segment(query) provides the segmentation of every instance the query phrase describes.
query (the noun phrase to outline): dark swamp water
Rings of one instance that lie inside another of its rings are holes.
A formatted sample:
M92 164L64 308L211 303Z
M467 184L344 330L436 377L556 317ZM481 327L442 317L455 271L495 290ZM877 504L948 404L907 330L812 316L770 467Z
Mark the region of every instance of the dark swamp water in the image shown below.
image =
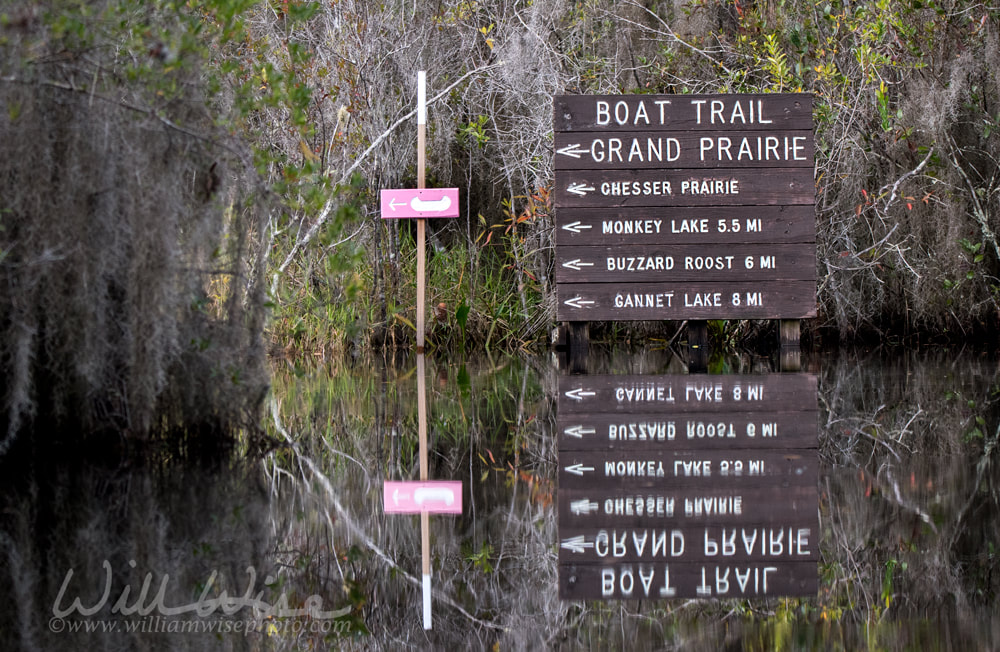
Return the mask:
M997 439L1000 432L1000 379L995 355L961 350L898 354L843 351L803 358L805 388L815 378L814 405L788 423L811 437L815 476L792 483L816 489L814 501L797 512L813 523L807 542L810 597L713 597L722 585L735 592L738 568L706 599L560 600L560 562L603 549L613 559L615 546L589 535L566 547L567 503L559 497L568 455L560 449L560 378L566 375L550 357L457 361L429 359L426 365L429 477L463 482L462 514L429 516L433 629L423 629L420 516L383 514L383 481L418 479L417 365L413 359L392 365L321 367L303 372L277 368L267 424L271 438L284 443L259 456L198 466L56 465L6 479L0 506L0 650L612 649L802 649L983 650L1000 645L1000 589ZM592 351L589 374L661 377L684 384L687 366L670 351ZM711 366L712 380L773 374L773 359L731 358ZM787 502L797 490L778 480L745 489ZM701 493L721 490L719 461ZM627 580L639 596L642 568ZM655 478L640 494L671 480ZM764 505L758 508L779 514L785 507ZM689 537L688 549L701 548L701 540ZM585 478L573 495L590 489Z

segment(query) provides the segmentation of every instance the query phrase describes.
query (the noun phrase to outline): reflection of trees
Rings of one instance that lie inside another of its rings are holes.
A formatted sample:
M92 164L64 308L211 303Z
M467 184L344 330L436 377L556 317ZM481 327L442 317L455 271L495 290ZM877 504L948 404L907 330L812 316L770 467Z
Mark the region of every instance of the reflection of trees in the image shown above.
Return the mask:
M428 383L431 478L463 480L465 489L463 517L433 516L431 520L433 567L433 631L423 632L421 618L419 517L382 515L382 480L416 478L415 380L403 370L391 381L371 376L333 376L328 382L341 384L337 391L325 383L295 387L295 400L314 403L318 395L341 394L314 423L347 425L330 446L307 436L311 423L296 433L303 449L293 473L304 481L296 495L313 506L313 516L330 514L302 526L310 537L330 542L339 557L352 545L362 549L360 563L335 569L324 578L333 585L341 584L340 573L351 582L362 579L366 596L362 606L366 627L374 633L373 647L444 645L465 640L478 649L502 640L523 649L558 634L568 611L556 593L556 520L553 487L555 453L546 387L554 382L550 372L529 363L510 361L490 371L430 363ZM356 458L363 466L354 465L345 455ZM285 404L285 413L299 411Z
M79 465L39 465L17 479L5 476L0 498L0 647L9 650L177 650L206 651L223 649L215 634L153 632L155 627L168 627L157 604L174 608L197 603L208 584L205 599L216 599L224 589L229 596L243 597L252 584L252 595L276 604L276 594L264 586L267 576L274 573L267 556L270 544L266 537L269 502L256 469L240 462L204 468L108 468ZM83 616L75 610L64 618L67 623L97 626L92 632L50 629L57 597L69 571L73 572L58 606L65 613L77 597L85 610L98 606L106 586L110 586L109 598L95 614ZM222 636L228 650L253 650L264 637L260 634ZM206 616L191 613L175 616L176 620L204 623L229 619L221 609L206 608ZM126 622L147 626L147 632L102 631L102 622L124 627ZM126 590L125 606L154 606L151 611L128 614L114 607ZM250 608L241 608L232 615L233 620L255 618ZM167 587L161 604L155 600L162 583ZM110 564L112 581L108 584L104 560ZM142 585L149 575L150 590L143 595ZM247 567L257 575L253 581Z
M820 380L821 527L823 532L820 596L812 600L788 600L565 603L558 600L554 478L556 470L554 414L555 369L530 361L466 368L441 361L429 364L431 476L465 481L465 515L431 517L434 564L434 630L421 630L419 518L381 514L381 480L416 477L415 382L406 370L353 374L344 370L321 380L279 380L282 418L303 454L297 459L277 454L267 464L279 495L295 495L301 519L290 518L276 534L288 542L287 551L313 550L313 566L302 575L325 584L332 598L346 582L362 595L356 605L371 636L355 640L360 647L472 647L597 649L616 648L716 649L726 644L739 648L858 646L936 645L965 638L974 649L995 625L996 564L989 543L997 539L995 466L990 463L998 421L996 364L973 356L877 359L846 353L822 365ZM619 366L603 359L594 364L601 372L660 373L672 363L669 355L652 354ZM732 361L732 368L757 368L757 361Z
M823 581L829 588L828 604L855 619L886 625L896 619L946 618L961 626L975 640L976 632L995 619L996 563L989 551L992 542L998 540L996 466L990 462L997 435L997 364L977 356L942 354L922 360L913 355L882 360L845 354L826 366L821 388L821 407L825 410L820 453L832 470L820 490L824 531ZM958 638L958 630L946 635Z

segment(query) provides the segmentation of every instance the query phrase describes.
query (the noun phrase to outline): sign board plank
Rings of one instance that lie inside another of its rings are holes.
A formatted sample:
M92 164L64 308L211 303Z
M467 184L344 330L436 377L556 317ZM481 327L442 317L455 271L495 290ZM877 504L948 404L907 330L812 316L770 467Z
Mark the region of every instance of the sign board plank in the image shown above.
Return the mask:
M677 562L724 562L795 561L818 560L820 539L816 514L811 519L779 522L769 525L752 525L680 526L673 524L658 526L599 528L581 528L559 527L559 563L583 563L616 564L624 562L668 561Z
M708 170L589 170L567 171L559 175L554 191L554 200L558 208L659 206L664 207L695 206L809 205L814 203L815 192L812 168L796 168L788 169L772 168L750 169L719 168Z
M818 459L815 451L729 450L661 451L655 450L646 452L594 451L560 451L559 458L558 480L560 488L592 488L607 491L612 488L667 487L673 488L718 486L723 483L728 487L759 486L788 486L816 484L818 477Z
M380 191L381 217L385 219L394 218L434 218L457 217L459 213L458 188L424 188L422 189L384 189Z
M559 566L560 599L577 600L704 598L743 598L777 596L815 596L818 590L818 567L815 561L768 561L740 563L689 563L663 562L629 563L613 565L587 564L563 564Z
M815 408L815 400L802 407L806 411L760 412L701 412L682 414L647 414L639 412L616 414L579 414L561 410L557 420L558 446L560 451L612 450L616 451L741 449L793 449L818 447L818 412Z
M554 166L556 170L669 168L713 168L812 167L814 158L813 133L809 130L785 131L728 132L724 133L663 131L659 132L586 133L557 132L554 137Z
M791 94L669 95L563 95L553 97L553 123L555 132L582 131L628 131L647 130L652 131L675 130L679 131L812 130L812 95L805 93Z
M415 514L424 512L462 514L462 481L385 481L383 489L384 509L385 513Z
M656 207L606 208L565 208L557 212L556 246L672 245L726 243L815 243L816 235L813 205L791 206L721 206L670 208Z
M802 280L816 281L815 245L810 243L790 244L634 245L626 248L619 246L561 247L557 249L556 263L560 284L590 282L619 283L634 282L753 281Z
M606 374L563 376L558 377L558 405L560 418L570 414L592 414L596 412L618 414L642 413L646 414L714 412L719 413L800 411L813 411L817 408L818 377L814 374L746 374L736 375L696 374L651 376Z
M802 319L817 316L815 281L784 281L780 283L728 282L712 282L664 283L599 283L561 284L557 286L557 320L564 321L717 319Z
M558 522L561 528L630 527L666 527L678 525L759 525L802 521L817 518L818 493L816 485L743 487L716 486L683 489L671 486L661 486L645 490L632 490L620 488L559 488Z

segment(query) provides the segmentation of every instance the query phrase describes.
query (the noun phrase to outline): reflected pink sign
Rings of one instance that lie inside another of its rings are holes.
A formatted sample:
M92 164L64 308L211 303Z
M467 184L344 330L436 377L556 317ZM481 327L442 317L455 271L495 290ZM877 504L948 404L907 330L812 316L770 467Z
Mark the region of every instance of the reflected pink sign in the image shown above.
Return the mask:
M434 218L455 217L459 216L458 188L425 188L423 189L384 189L380 191L381 213L381 218Z
M384 513L445 513L460 514L462 510L462 481L385 481L384 486Z

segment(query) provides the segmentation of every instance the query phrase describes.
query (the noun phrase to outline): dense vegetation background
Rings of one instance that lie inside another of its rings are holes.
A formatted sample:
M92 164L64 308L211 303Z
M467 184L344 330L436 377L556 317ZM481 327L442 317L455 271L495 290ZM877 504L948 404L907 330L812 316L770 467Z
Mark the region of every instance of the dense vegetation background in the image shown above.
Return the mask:
M0 451L19 430L39 427L142 433L237 426L256 410L265 386L261 343L266 308L273 312L267 336L273 349L304 356L411 343L415 264L409 224L378 219L377 190L414 184L416 72L429 71L428 184L462 188L463 216L431 227L432 346L514 348L547 341L554 317L551 204L551 96L562 93L720 93L802 91L815 93L818 314L810 329L840 337L994 337L998 314L1000 95L1000 7L961 0L648 2L597 0L498 0L457 2L338 0L327 2L219 0L187 1L0 3L0 351Z
M431 107L429 167L434 183L462 188L465 218L435 227L438 252L430 267L432 302L437 308L436 338L512 346L546 337L553 317L552 223L548 194L551 181L551 96L560 93L722 93L803 91L815 93L819 317L812 326L840 337L920 335L966 337L989 334L997 319L998 89L998 8L975 2L713 2L573 2L541 0L533 2L368 3L347 1L299 7L307 16L291 21L292 7L276 6L253 19L250 40L261 61L308 90L308 98L280 124L270 112L268 143L284 160L270 172L303 181L311 174L343 184L353 172L363 180L352 196L357 211L332 211L326 194L286 214L273 239L282 274L275 286L280 340L313 352L328 342L330 327L356 345L412 336L412 256L407 225L379 222L373 197L378 188L411 186L415 159L412 118L396 126L414 107L416 69L428 69L432 96L445 92ZM317 229L328 232L322 242L306 242ZM353 203L343 193L333 203L345 209Z

